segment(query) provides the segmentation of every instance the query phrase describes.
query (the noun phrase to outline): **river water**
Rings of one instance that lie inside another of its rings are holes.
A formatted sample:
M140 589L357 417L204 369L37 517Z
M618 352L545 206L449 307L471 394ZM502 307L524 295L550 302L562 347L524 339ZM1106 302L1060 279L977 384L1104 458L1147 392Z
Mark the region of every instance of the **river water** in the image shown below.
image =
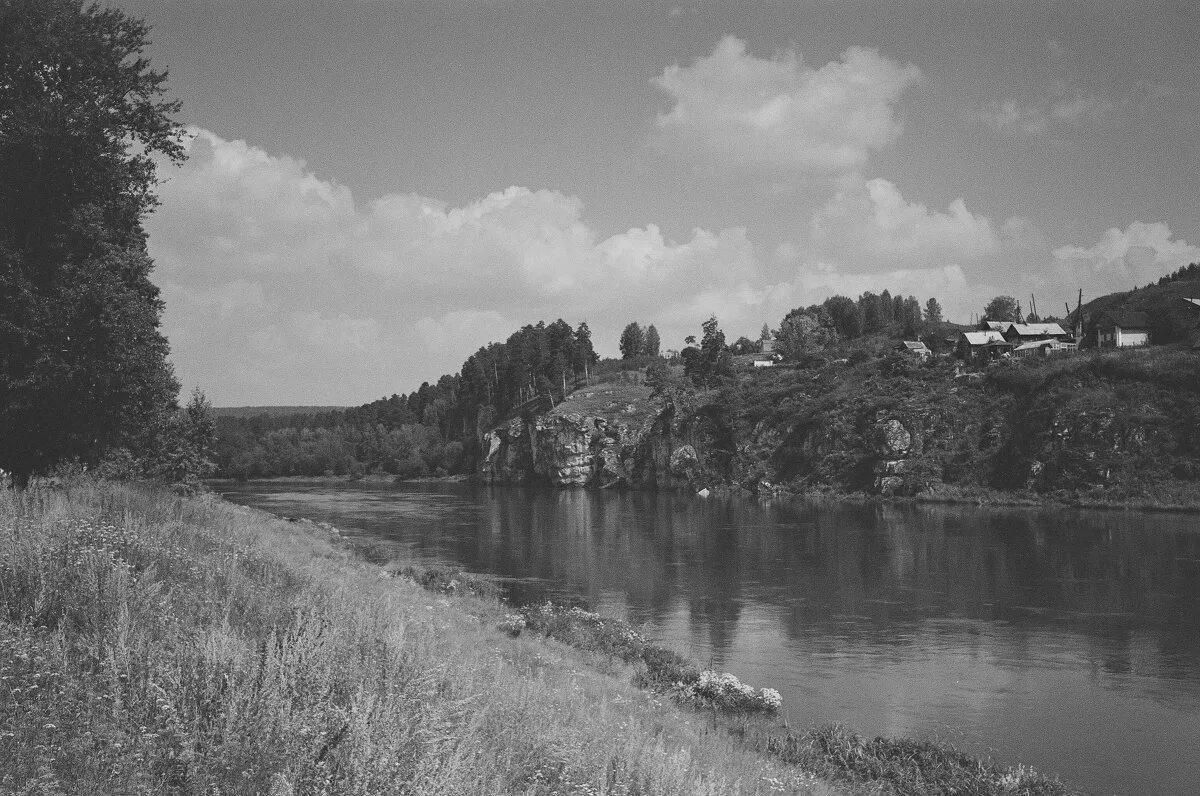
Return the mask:
M987 509L960 506L818 505L672 494L534 490L463 484L320 484L267 482L221 487L228 499L279 513L327 521L349 534L371 537L417 565L446 564L502 577L514 601L573 600L642 625L647 634L710 668L733 672L746 683L779 689L792 727L838 722L868 734L938 737L1007 763L1029 764L1094 794L1200 794L1200 516L1056 509Z

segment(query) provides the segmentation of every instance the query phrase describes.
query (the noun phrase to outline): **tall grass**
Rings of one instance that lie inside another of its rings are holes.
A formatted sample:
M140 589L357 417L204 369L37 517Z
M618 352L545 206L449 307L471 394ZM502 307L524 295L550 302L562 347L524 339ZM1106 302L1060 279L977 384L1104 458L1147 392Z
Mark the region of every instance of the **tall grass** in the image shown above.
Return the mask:
M494 629L504 611L493 599L427 593L407 579L395 578L293 525L207 497L181 498L153 489L76 480L61 486L0 495L0 792L8 794L267 794L602 794L831 793L837 789L779 758L760 757L695 717L590 667L572 650L534 638L511 638Z

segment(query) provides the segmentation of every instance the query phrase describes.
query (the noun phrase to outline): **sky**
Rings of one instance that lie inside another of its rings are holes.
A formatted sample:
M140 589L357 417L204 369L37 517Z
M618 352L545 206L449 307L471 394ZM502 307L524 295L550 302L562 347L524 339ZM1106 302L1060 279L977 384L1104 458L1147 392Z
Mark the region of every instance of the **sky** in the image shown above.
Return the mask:
M160 170L160 207L146 223L176 373L187 390L198 385L215 405L357 405L454 373L474 350L539 320L587 321L600 354L616 355L620 330L631 321L657 326L665 348L676 348L714 314L730 341L777 324L790 309L868 290L938 298L949 319L966 323L994 295L1035 296L1041 314L1062 314L1064 303L1145 284L1200 257L1200 58L1200 4L1189 2L794 0L790 2L403 2L399 0L109 0L152 26L151 64L167 70L189 132L189 160Z

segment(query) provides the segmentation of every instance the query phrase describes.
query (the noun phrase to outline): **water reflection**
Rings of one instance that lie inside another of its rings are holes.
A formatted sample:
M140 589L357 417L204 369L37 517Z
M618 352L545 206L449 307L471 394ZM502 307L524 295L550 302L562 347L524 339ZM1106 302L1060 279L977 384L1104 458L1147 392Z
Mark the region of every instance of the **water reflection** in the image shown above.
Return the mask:
M805 505L674 495L499 489L467 485L288 486L287 491L257 485L239 488L233 498L286 514L304 514L393 544L401 556L501 575L515 600L572 599L625 615L699 660L736 671L751 682L778 687L799 721L845 721L867 732L956 734L960 742L1053 770L1097 792L1189 792L1200 779L1200 755L1192 747L1200 732L1200 539L1195 516L1058 510L1003 510L950 506Z

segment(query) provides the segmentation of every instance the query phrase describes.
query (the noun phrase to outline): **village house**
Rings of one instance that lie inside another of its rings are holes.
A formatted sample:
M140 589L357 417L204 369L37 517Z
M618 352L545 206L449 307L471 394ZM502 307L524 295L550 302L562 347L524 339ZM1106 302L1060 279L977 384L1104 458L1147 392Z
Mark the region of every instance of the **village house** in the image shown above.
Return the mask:
M1114 315L1103 315L1096 328L1097 346L1101 348L1116 348L1149 345L1153 325L1148 315L1143 312L1127 312Z
M961 332L958 341L957 354L965 363L982 366L1009 354L1015 345L1005 340L1000 331L990 329L981 331Z
M1043 356L1077 350L1077 345L1073 335L1065 330L1057 323L1030 323L1024 324L1010 323L1003 332L1004 339L1013 344L1013 355L1019 357L1035 355Z
M1192 330L1190 338L1193 350L1200 350L1200 323L1197 323ZM1196 298L1182 297L1182 300L1198 311L1200 311L1200 298Z
M933 353L923 341L903 341L896 347L899 351L910 354L916 358L923 361L929 359Z

